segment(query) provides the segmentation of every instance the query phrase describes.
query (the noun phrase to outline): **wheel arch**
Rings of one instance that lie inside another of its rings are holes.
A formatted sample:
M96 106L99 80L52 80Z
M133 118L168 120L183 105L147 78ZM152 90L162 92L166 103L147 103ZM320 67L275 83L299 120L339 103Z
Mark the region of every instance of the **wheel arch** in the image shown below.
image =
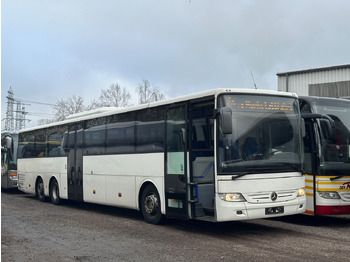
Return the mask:
M163 195L161 191L160 190L160 186L156 185L158 184L151 180L145 180L141 185L138 192L137 205L138 210L142 211L141 210L141 202L142 194L144 190L148 185L152 185L156 188L161 199L161 209L163 216L165 213L165 204L162 197Z
M52 176L49 181L49 189L51 185L51 184L55 179L57 181L57 184L59 180L54 176Z
M39 181L40 178L43 182L44 184L44 194L45 192L45 181L43 177L39 174L39 175L36 176L35 181L35 194L37 194L37 185Z

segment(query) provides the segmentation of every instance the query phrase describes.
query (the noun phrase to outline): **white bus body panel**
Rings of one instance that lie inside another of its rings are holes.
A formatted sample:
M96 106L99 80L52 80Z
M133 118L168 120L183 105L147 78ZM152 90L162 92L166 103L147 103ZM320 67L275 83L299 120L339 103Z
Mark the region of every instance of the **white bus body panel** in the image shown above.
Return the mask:
M254 175L247 175L232 181L231 176L220 176L217 182L216 207L217 213L217 221L247 220L248 219L267 218L288 215L305 212L305 196L297 197L299 189L304 187L304 176L301 176L300 173L295 172L295 173L264 174ZM220 199L218 193L241 193L247 201L245 202L228 202ZM284 213L280 214L268 215L265 214L265 208L279 207L284 206ZM277 200L273 201L271 199L271 193L276 192L278 196Z
M140 189L146 181L152 182L156 187L160 195L161 199L164 199L164 153L154 153L150 154L137 154L90 156L84 156L83 161L83 189L85 202L97 203L129 208L138 209L139 207L138 198ZM165 213L165 204L162 200L162 212Z
M44 185L44 192L46 196L49 196L49 183L51 178L54 176L59 184L59 192L62 199L68 199L67 176L67 157L56 157L54 158L44 158L18 159L18 189L24 192L31 194L35 194L35 185L36 181L39 176L43 179Z
M84 156L83 161L83 193L85 202L96 203L135 209L139 208L138 198L140 190L143 184L148 181L155 185L160 195L161 199L165 199L164 192L164 153L155 153L151 154L106 155L98 156ZM59 184L61 199L68 199L67 174L67 157L51 158L19 159L20 163L19 168L19 189L26 193L35 194L35 185L36 181L39 176L43 179L44 185L45 195L49 197L49 183L51 178L55 177ZM165 204L162 200L162 213L165 214Z

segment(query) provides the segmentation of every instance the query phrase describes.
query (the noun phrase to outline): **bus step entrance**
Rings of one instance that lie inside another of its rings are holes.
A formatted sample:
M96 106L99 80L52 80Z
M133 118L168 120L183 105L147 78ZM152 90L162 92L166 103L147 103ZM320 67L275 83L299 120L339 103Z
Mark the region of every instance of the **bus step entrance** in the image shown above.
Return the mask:
M193 204L195 205L195 217L202 217L206 216L213 217L214 215L214 207L203 207L202 203L197 203Z
M200 203L194 203L195 207L195 217L200 217L205 216L205 215L202 204Z
M214 207L204 207L203 210L206 216L214 216Z

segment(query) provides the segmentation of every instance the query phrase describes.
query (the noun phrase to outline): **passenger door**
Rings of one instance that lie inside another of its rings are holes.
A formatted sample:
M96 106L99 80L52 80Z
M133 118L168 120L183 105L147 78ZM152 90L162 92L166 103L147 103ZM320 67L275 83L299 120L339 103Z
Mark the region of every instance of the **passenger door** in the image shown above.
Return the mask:
M190 192L192 207L192 216L197 218L204 217L214 217L215 215L214 207L215 197L214 174L214 121L213 116L214 104L211 99L210 101L198 103L194 103L190 105L189 116L189 152L190 159L189 163L190 167Z
M70 125L68 128L68 142L67 147L68 153L67 166L68 188L68 199L73 200L79 201L83 201L83 122L78 124Z
M165 169L165 197L166 213L167 217L187 219L188 217L187 183L187 172L186 149L186 115L187 105L181 105L167 109L166 126Z

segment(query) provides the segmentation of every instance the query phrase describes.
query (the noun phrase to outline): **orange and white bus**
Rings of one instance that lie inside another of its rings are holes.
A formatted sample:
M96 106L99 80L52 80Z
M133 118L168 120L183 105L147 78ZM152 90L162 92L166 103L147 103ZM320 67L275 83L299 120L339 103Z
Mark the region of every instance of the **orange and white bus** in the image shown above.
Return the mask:
M306 125L306 135L304 139L304 153L305 159L304 166L306 174L305 179L307 202L306 213L316 215L329 215L350 214L350 100L330 98L312 97L300 97L300 109Z

